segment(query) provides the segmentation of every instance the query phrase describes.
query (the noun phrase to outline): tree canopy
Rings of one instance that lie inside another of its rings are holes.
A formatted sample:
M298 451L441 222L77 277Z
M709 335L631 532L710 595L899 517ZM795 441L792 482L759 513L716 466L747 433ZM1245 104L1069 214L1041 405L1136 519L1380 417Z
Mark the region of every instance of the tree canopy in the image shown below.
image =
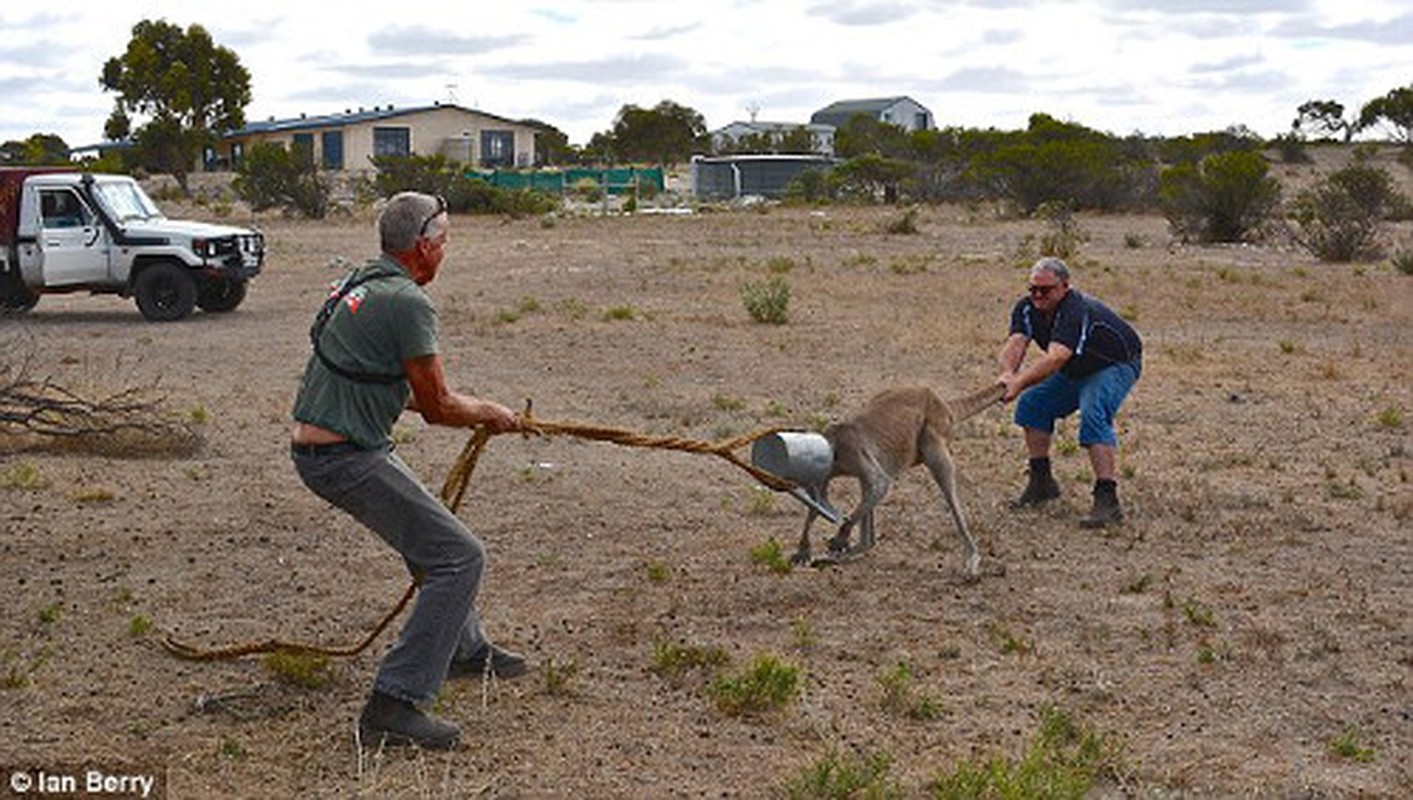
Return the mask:
M1395 138L1405 144L1413 145L1413 84L1394 89L1384 96L1370 101L1362 107L1358 124L1361 129L1366 129L1382 121L1393 127Z
M615 120L611 135L614 154L619 160L648 162L666 165L688 160L695 152L704 152L707 148L707 131L704 118L699 112L669 100L664 100L652 109L644 109L631 104L623 106Z
M147 167L170 173L185 187L185 177L207 143L219 132L244 126L244 110L251 100L250 76L233 51L217 44L202 26L194 24L184 30L164 20L143 20L134 25L125 53L108 59L98 80L102 87L119 95L104 132L115 138L131 134L141 150L141 157ZM143 115L149 122L132 131L130 114Z

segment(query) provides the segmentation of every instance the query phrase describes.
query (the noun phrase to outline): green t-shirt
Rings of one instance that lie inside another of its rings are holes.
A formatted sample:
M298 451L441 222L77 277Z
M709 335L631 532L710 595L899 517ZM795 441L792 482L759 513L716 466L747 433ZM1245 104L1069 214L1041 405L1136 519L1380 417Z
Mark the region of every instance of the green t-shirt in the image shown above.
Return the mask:
M374 278L355 287L342 299L325 324L319 344L324 356L345 371L383 375L403 375L403 361L437 353L437 315L425 293L398 263L384 256L370 262L353 273L354 280L371 274ZM406 378L390 383L359 382L334 373L312 352L303 372L293 411L294 419L340 433L363 448L377 448L389 442L394 423L405 407L411 388Z

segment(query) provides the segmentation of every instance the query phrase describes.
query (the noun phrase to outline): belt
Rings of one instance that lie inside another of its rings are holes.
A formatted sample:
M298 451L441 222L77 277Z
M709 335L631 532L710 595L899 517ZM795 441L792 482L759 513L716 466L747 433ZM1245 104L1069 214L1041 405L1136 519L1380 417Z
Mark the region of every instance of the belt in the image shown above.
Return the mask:
M352 441L340 441L331 443L317 444L310 444L291 442L290 446L292 454L302 456L311 456L316 457L331 456L359 452L364 450Z

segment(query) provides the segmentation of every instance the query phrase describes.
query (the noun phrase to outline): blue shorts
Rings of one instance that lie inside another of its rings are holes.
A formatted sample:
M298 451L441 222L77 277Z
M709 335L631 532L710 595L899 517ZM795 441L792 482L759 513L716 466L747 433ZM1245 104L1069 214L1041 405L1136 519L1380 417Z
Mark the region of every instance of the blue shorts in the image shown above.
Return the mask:
M1140 376L1136 365L1124 363L1111 366L1080 379L1072 379L1058 372L1021 393L1015 409L1015 421L1020 426L1053 434L1056 420L1080 410L1079 444L1086 447L1095 444L1118 446L1114 419L1121 405Z

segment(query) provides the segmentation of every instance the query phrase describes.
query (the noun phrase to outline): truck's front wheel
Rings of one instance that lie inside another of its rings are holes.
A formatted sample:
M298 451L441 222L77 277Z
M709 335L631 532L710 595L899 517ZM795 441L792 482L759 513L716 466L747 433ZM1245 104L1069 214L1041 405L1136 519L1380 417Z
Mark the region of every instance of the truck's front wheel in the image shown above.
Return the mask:
M206 312L227 312L237 308L246 296L247 281L227 278L207 278L201 282L196 299L197 305Z
M150 321L175 321L188 316L195 306L197 291L196 284L189 270L170 262L160 262L147 267L138 275L133 287L137 305L143 316Z

